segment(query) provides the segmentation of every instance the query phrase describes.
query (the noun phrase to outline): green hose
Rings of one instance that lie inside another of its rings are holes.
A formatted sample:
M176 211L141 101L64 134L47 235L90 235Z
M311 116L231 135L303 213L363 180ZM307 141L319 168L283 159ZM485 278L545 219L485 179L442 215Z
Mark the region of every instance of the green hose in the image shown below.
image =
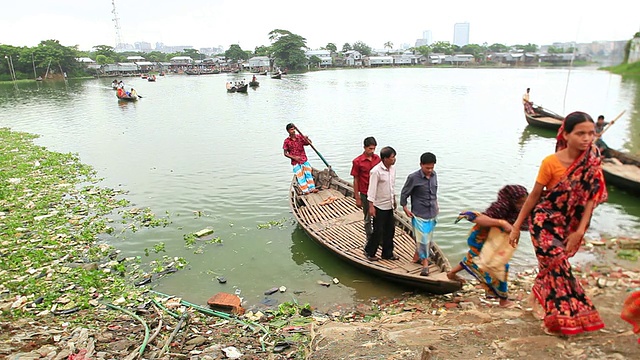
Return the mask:
M157 306L176 319L180 319L181 317L182 316L178 314L174 312L173 312L160 303L154 299L152 299L152 302Z
M256 327L263 331L264 335L260 339L261 347L264 352L266 348L264 341L265 337L269 335L269 331L265 327L258 323L254 322L246 322L239 319L226 313L202 307L202 306L188 302L182 299L181 300L181 304L192 308L196 310L206 314L215 316L241 324L241 325L249 327L252 331L256 331ZM169 295L165 294L152 290L148 291L154 293L164 297L172 297Z
M139 356L141 357L144 352L149 340L150 334L150 330L148 326L144 320L141 317L130 311L112 304L110 303L105 303L106 306L123 312L131 316L140 322L144 326L145 334L143 342L141 346L140 345Z

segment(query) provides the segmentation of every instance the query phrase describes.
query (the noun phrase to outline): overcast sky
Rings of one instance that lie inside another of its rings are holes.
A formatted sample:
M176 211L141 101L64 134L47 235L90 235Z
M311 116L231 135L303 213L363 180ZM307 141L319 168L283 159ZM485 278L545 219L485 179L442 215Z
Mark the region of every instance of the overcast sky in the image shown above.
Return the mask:
M396 49L406 42L412 47L425 30L431 30L433 41L453 41L453 27L456 22L468 22L470 26L470 43L500 43L508 45L532 43L543 45L555 42L587 42L603 40L627 40L640 30L640 18L637 5L631 0L611 0L603 2L566 0L509 1L495 0L488 2L475 0L433 1L342 1L334 2L281 0L275 1L233 0L189 0L185 1L149 0L115 0L123 42L132 44L138 41L150 42L154 48L156 42L162 42L166 45L190 45L196 48L221 46L225 49L236 43L246 50L253 50L256 46L269 45L268 33L275 29L285 29L306 38L309 48L317 49L331 42L341 49L343 44L361 41L375 49L383 48L385 42L391 41ZM116 39L111 0L28 0L4 2L0 14L0 44L19 46L36 46L41 40L56 39L66 46L79 45L80 50L89 50L96 45L115 45Z

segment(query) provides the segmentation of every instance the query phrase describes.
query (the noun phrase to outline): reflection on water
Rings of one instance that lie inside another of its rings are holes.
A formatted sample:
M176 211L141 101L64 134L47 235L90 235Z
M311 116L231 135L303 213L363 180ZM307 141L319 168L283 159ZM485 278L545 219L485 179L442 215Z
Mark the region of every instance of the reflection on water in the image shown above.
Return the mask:
M510 183L532 188L541 160L555 149L554 133L526 126L520 99L523 90L531 86L533 101L566 113L562 108L567 75L563 69L365 69L327 71L285 76L281 81L259 76L260 86L245 94L227 94L224 83L251 78L249 74L225 74L201 76L164 76L155 82L125 77L126 88L133 87L144 97L137 102L118 102L110 85L112 79L61 82L21 83L17 92L8 84L0 84L0 125L42 135L36 142L55 151L78 153L82 161L95 167L105 186L126 190L135 207L149 207L160 216L168 212L171 222L167 228L147 230L108 240L128 256L142 256L147 262L157 255L144 256L144 251L163 241L169 255L187 258L189 267L152 285L160 291L182 296L199 304L217 292L239 289L249 305L265 301L264 290L284 285L290 290L267 297L281 302L296 299L319 306L341 305L371 297L394 296L408 290L373 277L351 266L312 241L292 220L288 204L288 188L291 177L289 161L281 155L286 123L295 122L342 178L350 180L351 160L362 152L362 139L374 135L380 147L390 145L397 149L397 184L399 190L408 174L418 168L420 154L429 150L438 156L440 214L435 239L454 264L467 252L466 239L472 224L453 222L460 211L487 209L501 187ZM638 149L638 107L640 103L637 84L596 70L573 71L566 110L582 110L611 117L627 108L627 115L606 133L607 144L618 149ZM637 233L640 228L640 201L610 187L610 200L596 209L589 236L617 236ZM198 243L193 249L185 245L183 235L210 227L223 244ZM524 241L512 260L515 269L535 266L531 242ZM318 280L328 281L335 277L341 282L328 288L317 285ZM321 159L309 149L310 164L321 167ZM258 225L281 220L283 225L264 230ZM218 284L215 276L226 276L228 284Z

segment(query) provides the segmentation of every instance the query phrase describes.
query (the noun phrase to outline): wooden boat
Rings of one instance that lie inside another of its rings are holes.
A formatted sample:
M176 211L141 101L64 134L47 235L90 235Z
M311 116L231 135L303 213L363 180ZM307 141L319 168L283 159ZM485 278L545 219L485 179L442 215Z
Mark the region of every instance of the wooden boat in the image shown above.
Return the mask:
M259 86L259 82L257 81L251 81L250 83L249 81L249 86L252 87L257 87Z
M154 75L150 76L146 79L150 82L155 82L156 80L156 76Z
M603 152L605 159L602 164L602 168L607 185L611 185L628 192L636 195L640 195L640 158L627 153L624 153L607 147Z
M247 93L248 88L248 84L246 84L236 87L236 92L241 93Z
M278 73L270 76L272 77L270 78L275 79L281 79L282 74L280 73Z
M267 75L268 71L262 71L264 72L259 72L258 75Z
M401 258L395 261L390 260L368 261L364 253L364 247L366 240L362 210L355 205L352 185L341 179L329 168L322 171L313 168L313 174L317 184L321 185L321 190L317 193L302 195L294 175L290 189L290 204L293 215L304 230L312 239L345 261L363 270L385 279L411 287L422 289L435 294L447 294L461 289L461 283L448 279L446 273L451 270L450 263L440 248L435 244L433 245L428 276L420 276L422 266L412 262L415 248L415 242L412 236L412 227L408 218L396 210L395 217L396 221L395 244L395 254Z
M535 127L558 131L564 119L564 117L544 108L540 106L533 105L534 114L530 114L525 111L525 117L528 124Z
M130 97L132 96L127 96L121 97L116 95L119 100L128 101L136 101L140 98L138 96Z

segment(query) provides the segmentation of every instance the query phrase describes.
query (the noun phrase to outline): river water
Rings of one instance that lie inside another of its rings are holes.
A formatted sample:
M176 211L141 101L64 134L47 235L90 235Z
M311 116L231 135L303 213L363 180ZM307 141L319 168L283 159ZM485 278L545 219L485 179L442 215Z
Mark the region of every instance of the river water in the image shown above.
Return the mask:
M144 250L164 242L168 255L186 257L190 266L153 284L158 291L182 296L199 304L217 292L239 289L248 305L264 301L263 291L275 286L287 286L287 292L270 296L278 301L298 300L322 307L346 305L373 297L396 296L407 290L358 271L314 243L293 221L288 205L288 187L292 175L288 159L281 155L286 123L294 122L310 139L339 175L349 179L350 161L362 151L362 138L375 135L379 148L388 144L397 150L397 184L398 192L408 174L418 168L420 154L428 150L436 154L441 213L435 239L455 265L465 253L469 223L453 223L458 212L469 209L484 211L504 184L517 183L532 188L540 161L554 150L553 133L527 127L520 99L526 87L531 87L531 100L561 114L579 110L611 119L624 109L627 113L607 132L605 139L612 148L636 152L640 151L640 83L593 69L449 69L402 68L323 71L289 76L277 81L260 75L260 86L246 94L230 94L225 91L225 81L251 80L248 74L158 77L157 82L124 78L127 88L134 87L143 98L135 103L119 103L110 87L111 79L73 80L66 83L19 83L17 92L11 84L0 84L0 126L42 135L36 142L54 151L78 153L82 161L93 166L104 180L101 185L129 191L127 198L137 207L148 207L160 216L168 215L172 223L165 228L143 230L107 240L128 256L141 256L147 260L162 256L152 252L147 259ZM640 227L640 200L610 187L610 200L596 209L589 236L611 237L637 234ZM211 227L223 244L197 243L195 248L186 248L183 235ZM525 241L514 257L512 266L518 269L536 266L530 242ZM327 288L317 285L318 280L329 281L335 276L341 283ZM316 167L323 166L319 157L308 148L309 161ZM227 284L218 284L215 276L225 276ZM276 226L264 228L269 221Z

